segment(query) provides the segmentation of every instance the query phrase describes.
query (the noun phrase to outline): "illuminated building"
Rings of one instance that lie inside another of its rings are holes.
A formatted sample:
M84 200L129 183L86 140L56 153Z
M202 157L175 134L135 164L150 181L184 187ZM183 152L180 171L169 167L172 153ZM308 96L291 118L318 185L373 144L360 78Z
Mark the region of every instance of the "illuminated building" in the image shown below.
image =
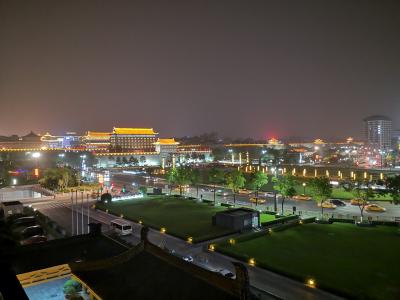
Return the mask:
M41 139L41 136L36 134L31 131L30 133L24 136L20 137L16 135L14 135L7 137L6 136L0 137L0 149L39 149L43 147L44 147L44 145Z
M79 148L81 145L81 136L77 135L77 133L75 132L66 132L66 134L67 135L63 136L63 143L62 147L65 148Z
M155 151L159 153L162 158L165 158L171 154L176 153L178 148L179 142L176 142L174 138L169 138L167 139L158 139L156 143L154 143L155 147Z
M88 131L84 137L82 139L83 143L88 151L99 151L104 152L109 150L110 148L110 139L111 133L109 132L102 132Z
M155 151L155 144L157 141L157 137L158 133L154 132L153 128L114 128L110 138L110 152L126 152L141 151L148 152Z
M48 132L41 137L41 141L42 141L44 146L51 149L59 149L63 147L63 137L61 136L53 136Z
M365 135L366 141L371 148L378 149L390 149L392 145L392 120L385 116L381 116L375 115L377 116L371 116L364 119L365 127Z

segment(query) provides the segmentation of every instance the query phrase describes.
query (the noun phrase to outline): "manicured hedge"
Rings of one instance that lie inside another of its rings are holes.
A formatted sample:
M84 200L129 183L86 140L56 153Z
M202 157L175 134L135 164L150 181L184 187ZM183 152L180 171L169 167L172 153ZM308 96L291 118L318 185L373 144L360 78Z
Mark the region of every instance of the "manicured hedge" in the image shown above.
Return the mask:
M220 205L224 207L229 207L227 208L233 207L233 205L228 203L221 203Z
M302 219L302 222L303 224L314 223L316 219L316 217L312 217L308 218Z

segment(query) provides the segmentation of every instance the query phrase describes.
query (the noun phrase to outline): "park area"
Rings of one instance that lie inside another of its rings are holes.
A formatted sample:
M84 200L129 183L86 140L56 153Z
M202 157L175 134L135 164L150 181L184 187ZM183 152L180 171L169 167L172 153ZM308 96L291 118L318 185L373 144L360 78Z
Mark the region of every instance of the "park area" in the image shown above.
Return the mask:
M250 239L237 240L233 245L226 243L217 245L217 250L226 254L245 260L254 259L257 266L272 270L305 282L309 279L315 280L316 286L353 298L362 299L400 299L400 275L397 258L400 251L400 236L396 227L381 226L377 227L357 227L352 224L335 223L329 224L312 224L300 225L282 231L274 232Z
M215 207L208 204L196 202L193 200L177 197L167 196L149 196L139 199L118 201L110 203L100 203L96 204L96 208L104 210L108 209L109 213L119 216L123 214L124 218L137 222L141 221L146 225L158 229L165 228L167 233L185 239L189 237L193 237L193 242L197 242L210 239L228 234L233 230L214 226L212 224L212 217L216 212L227 209L222 207Z

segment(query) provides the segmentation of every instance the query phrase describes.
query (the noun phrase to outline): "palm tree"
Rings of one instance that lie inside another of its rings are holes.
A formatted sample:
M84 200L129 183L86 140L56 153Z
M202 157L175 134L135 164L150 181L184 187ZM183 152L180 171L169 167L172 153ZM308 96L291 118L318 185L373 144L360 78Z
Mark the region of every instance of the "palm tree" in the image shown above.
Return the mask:
M268 178L266 174L260 171L256 171L258 172L253 173L250 179L250 184L253 190L255 190L256 206L258 205L258 201L259 191L261 187L268 183Z
M240 188L244 187L246 180L242 172L242 171L237 170L233 170L226 175L226 179L227 185L232 189L233 195L234 205L235 207L236 201L236 194Z
M314 178L310 181L311 193L313 197L321 206L321 216L323 216L323 204L327 199L331 197L332 193L332 186L331 186L329 178L322 176L324 177Z
M275 184L273 188L278 192L280 193L282 198L281 205L281 210L282 216L284 213L284 201L289 197L293 197L296 193L295 187L296 183L296 181L295 177L289 174L285 175L283 175L279 177L275 177L272 179Z

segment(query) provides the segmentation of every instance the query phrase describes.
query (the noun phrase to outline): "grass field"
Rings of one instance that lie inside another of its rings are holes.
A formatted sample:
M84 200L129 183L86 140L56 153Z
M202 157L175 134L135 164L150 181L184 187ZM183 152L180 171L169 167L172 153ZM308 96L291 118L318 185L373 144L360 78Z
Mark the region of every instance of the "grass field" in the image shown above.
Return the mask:
M350 224L335 223L331 225L311 224L301 225L278 232L237 243L233 246L226 244L216 247L223 252L255 259L257 265L268 268L299 279L312 278L316 280L317 285L332 290L336 290L360 299L400 299L400 276L398 258L400 251L400 237L397 233L398 228L392 227L360 228Z
M209 239L232 232L232 230L218 227L212 225L212 216L218 211L224 210L227 208L220 207L216 207L205 204L195 202L191 200L166 196L151 196L141 199L119 201L108 204L99 203L95 206L103 210L108 209L110 213L118 215L123 214L125 218L135 221L141 220L146 225L156 228L166 228L167 233L177 236L184 239L188 237L193 237L194 242L201 240Z
M261 215L260 213L260 222L265 222L272 221L276 219L275 215L267 214L262 213Z

